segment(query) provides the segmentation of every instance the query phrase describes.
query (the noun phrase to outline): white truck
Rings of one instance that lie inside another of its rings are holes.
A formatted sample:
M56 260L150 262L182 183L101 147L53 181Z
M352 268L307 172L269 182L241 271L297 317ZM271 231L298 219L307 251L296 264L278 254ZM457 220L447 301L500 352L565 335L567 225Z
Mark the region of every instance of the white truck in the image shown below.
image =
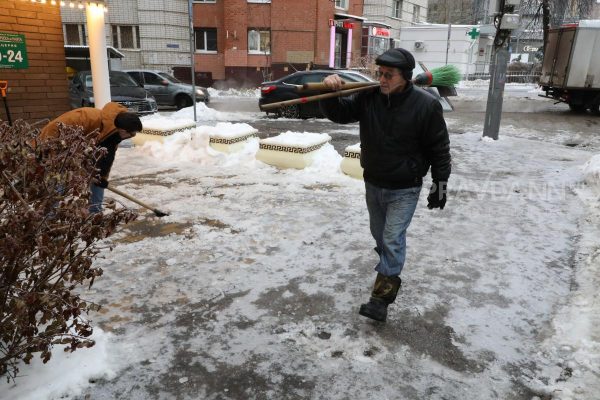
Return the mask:
M583 112L588 109L596 115L600 115L600 20L582 20L575 24L569 24L550 30L544 54L540 84L545 93L542 97L551 98L558 101L567 103L572 111Z

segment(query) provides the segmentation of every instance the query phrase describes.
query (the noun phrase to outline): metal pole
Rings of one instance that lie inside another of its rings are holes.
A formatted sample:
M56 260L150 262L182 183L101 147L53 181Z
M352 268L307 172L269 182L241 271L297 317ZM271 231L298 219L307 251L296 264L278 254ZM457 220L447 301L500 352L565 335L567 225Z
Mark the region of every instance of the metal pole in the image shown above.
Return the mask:
M8 105L7 101L6 96L2 96L5 108L7 118L9 125L13 126L12 125L12 121Z
M505 44L500 47L494 47L494 51L492 57L493 62L491 68L490 84L489 88L484 126L483 136L497 140L498 138L503 102L503 95L506 78L506 73L509 55Z
M503 101L503 94L506 81L506 74L509 57L508 47L510 39L510 30L502 29L501 23L505 10L505 0L500 0L497 16L497 29L493 44L492 62L490 74L490 80L483 134L484 137L489 137L495 140L498 140Z
M448 63L448 56L450 45L451 32L451 28L452 24L450 23L448 23L448 32L447 41L446 56L445 65L449 64Z
M448 25L447 45L446 52L446 56L445 65L449 64L448 63L448 55L450 44L451 27L450 18L450 12L448 6L448 0L445 1L445 5L446 11L445 9L446 17L446 22Z
M196 97L195 76L195 61L194 57L195 49L194 35L193 14L193 5L192 0L188 0L189 27L190 33L190 51L191 69L192 91L192 98L194 114L194 122L197 122Z

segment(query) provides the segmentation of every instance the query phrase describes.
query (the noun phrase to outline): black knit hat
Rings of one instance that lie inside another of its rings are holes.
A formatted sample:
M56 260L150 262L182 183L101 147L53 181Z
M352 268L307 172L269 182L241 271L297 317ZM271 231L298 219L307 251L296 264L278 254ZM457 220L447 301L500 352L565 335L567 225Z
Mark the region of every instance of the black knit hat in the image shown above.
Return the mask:
M122 129L126 130L128 132L140 132L142 129L142 124L140 118L135 113L129 112L122 112L117 115L114 121L116 127Z
M401 71L403 76L406 80L410 80L412 77L412 71L415 67L415 60L413 56L409 51L402 48L394 48L389 50L378 56L375 62L377 65L386 66L390 67L397 68Z

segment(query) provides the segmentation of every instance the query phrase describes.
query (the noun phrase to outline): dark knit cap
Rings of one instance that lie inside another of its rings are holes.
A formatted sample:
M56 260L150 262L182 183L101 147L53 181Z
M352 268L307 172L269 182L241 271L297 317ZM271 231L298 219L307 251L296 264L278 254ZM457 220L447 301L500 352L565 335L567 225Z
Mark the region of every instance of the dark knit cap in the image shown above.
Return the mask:
M117 115L114 122L116 127L122 129L126 130L128 132L140 132L142 129L142 124L140 119L137 114L130 112L122 112Z
M412 77L412 71L415 67L415 60L413 56L409 51L402 48L395 48L388 50L376 58L375 63L378 65L391 67L399 69L406 80L410 80Z

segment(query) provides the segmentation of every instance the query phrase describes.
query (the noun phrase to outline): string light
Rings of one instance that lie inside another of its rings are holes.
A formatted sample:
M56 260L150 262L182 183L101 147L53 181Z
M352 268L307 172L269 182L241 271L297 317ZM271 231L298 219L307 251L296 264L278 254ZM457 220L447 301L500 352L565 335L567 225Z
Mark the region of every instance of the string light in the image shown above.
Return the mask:
M72 9L77 8L81 10L86 7L97 7L103 10L104 14L105 13L109 12L103 0L70 0L67 4L67 1L63 0L30 0L31 3L48 4L55 6L59 5L62 7L68 7Z

